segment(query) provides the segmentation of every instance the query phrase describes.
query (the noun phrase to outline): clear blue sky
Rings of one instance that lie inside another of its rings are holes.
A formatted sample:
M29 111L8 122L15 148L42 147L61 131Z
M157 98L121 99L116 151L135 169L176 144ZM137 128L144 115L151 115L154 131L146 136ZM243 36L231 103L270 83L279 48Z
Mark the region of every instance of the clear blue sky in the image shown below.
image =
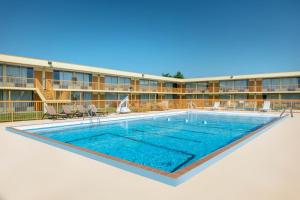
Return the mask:
M300 0L252 0L238 1L228 0L186 1L165 1L161 0L117 1L112 0L104 1L46 1L0 1L1 8L0 17L0 53L4 53L25 56L119 69L123 70L157 74L164 72L174 73L178 70L183 72L185 76L190 77L272 72L300 70Z

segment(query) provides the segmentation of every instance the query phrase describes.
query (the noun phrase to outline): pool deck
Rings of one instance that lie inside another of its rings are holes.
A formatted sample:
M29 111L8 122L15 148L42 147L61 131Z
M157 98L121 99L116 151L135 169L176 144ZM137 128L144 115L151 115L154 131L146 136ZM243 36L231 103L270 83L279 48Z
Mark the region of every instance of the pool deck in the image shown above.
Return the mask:
M215 163L179 186L173 187L114 167L31 139L9 132L4 128L11 126L45 123L51 123L53 120L34 121L7 123L0 123L0 200L27 200L88 199L101 199L105 200L114 199L142 200L153 199L159 200L195 199L244 199L300 199L300 114L296 113L294 118L287 117L251 141Z

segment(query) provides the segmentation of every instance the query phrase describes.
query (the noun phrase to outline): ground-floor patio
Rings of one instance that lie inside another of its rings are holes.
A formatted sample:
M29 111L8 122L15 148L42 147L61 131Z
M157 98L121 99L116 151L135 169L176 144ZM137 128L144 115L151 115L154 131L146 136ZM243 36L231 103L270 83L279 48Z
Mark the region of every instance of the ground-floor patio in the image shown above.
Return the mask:
M82 199L133 199L173 199L231 199L300 199L300 114L296 113L293 118L287 117L267 130L262 134L220 160L182 184L175 187L164 184L114 167L31 139L6 131L6 127L33 123L35 124L51 122L53 120L42 120L5 123L0 123L0 200L25 200Z

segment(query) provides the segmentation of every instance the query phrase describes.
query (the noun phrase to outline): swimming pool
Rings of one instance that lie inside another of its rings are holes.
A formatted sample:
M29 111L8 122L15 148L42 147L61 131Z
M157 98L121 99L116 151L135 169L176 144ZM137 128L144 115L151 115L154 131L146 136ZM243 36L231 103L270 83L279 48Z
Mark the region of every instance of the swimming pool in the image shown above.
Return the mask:
M32 137L64 148L113 165L119 167L174 185L183 181L175 180L188 172L224 152L230 148L246 139L267 125L279 119L275 115L239 114L216 112L182 111L168 113L129 117L129 118L106 120L97 120L92 123L88 121L83 122L65 123L59 123L21 128L14 128L14 131L31 136Z

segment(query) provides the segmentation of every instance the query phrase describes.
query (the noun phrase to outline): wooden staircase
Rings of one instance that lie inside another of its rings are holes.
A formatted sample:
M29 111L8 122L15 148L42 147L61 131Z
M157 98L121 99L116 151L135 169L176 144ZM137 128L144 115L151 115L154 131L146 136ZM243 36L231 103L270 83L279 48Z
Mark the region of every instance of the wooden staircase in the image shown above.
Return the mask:
M54 91L52 86L51 81L47 80L46 83L46 89L44 89L44 88L40 82L39 80L35 79L35 89L37 94L38 94L42 101L48 101L55 100L55 91Z

